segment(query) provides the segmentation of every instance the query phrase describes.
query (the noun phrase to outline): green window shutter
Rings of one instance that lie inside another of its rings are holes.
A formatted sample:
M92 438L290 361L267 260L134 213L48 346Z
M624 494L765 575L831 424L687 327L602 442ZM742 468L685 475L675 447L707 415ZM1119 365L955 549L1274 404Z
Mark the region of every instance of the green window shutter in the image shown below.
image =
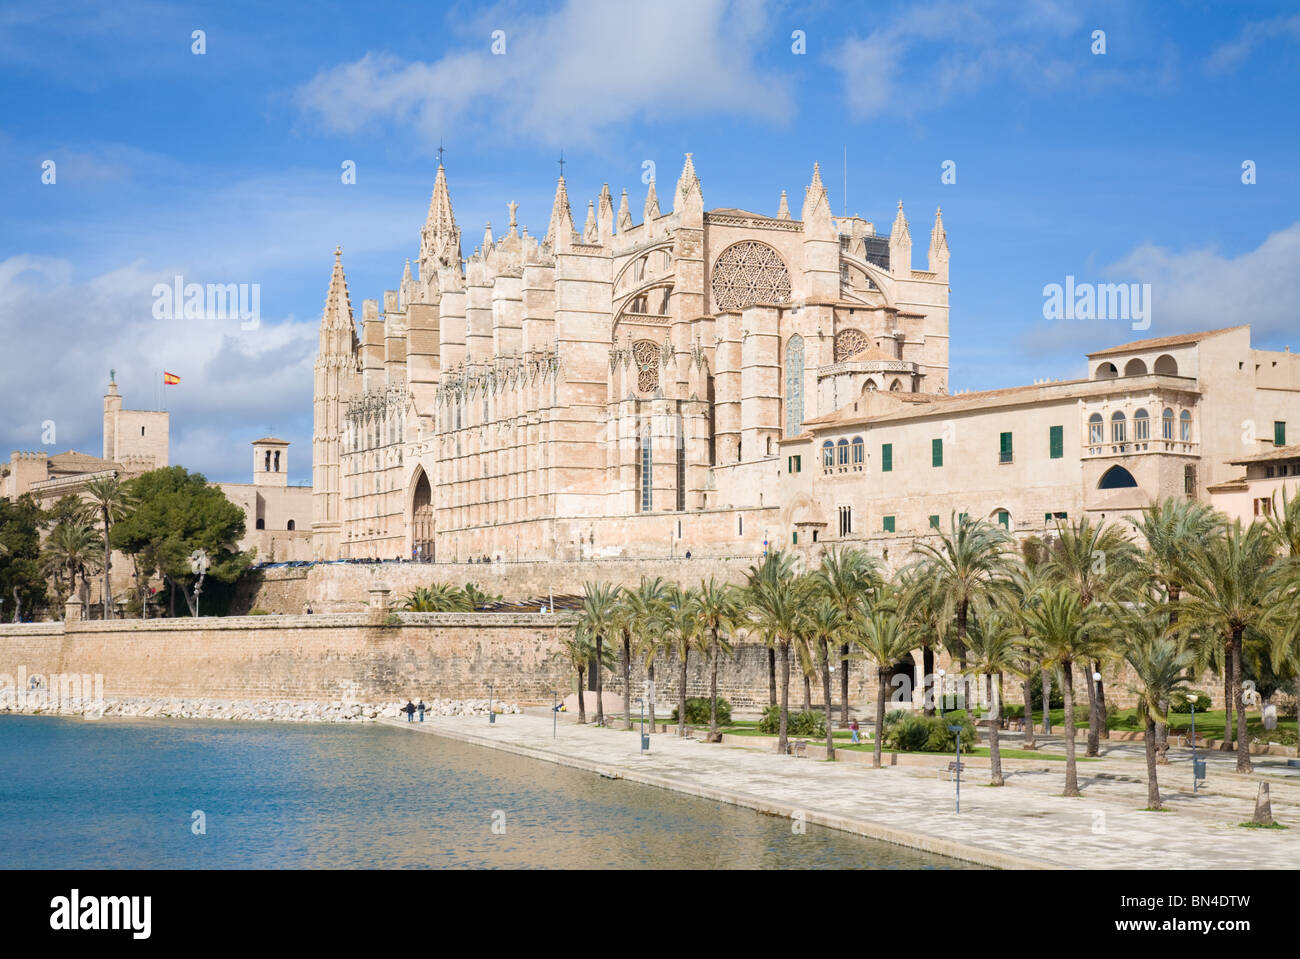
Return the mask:
M882 445L881 456L881 466L882 472L887 472L892 471L892 444L887 443Z
M798 532L796 531L792 533L792 544L797 546L798 542Z
M1063 426L1050 426L1049 436L1050 450L1050 458L1054 459L1063 458Z
M959 523L963 523L967 520L968 514L964 512L959 514L958 521L959 519Z
M891 533L895 532L895 517L892 515L888 515L883 518L883 528L885 532Z
M1274 441L1275 445L1280 447L1286 445L1286 423L1283 421L1274 421Z
M943 440L939 438L932 439L932 467L943 467Z
M938 514L931 514L929 517L929 526L934 529L940 529L940 518Z
M997 518L999 524L1009 530L1009 524L1010 516L1008 512L1003 511L998 513Z
M1012 436L1012 432L1002 432L1000 435L1000 462L1005 463L1011 462L1013 454Z
M801 472L801 455L796 455L794 458L794 472Z

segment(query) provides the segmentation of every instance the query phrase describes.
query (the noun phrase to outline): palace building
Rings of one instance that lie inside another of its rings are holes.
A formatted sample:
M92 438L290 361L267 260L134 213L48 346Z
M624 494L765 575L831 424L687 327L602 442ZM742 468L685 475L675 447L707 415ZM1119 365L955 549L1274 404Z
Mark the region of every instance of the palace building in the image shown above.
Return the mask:
M470 257L464 260L445 169L439 165L414 271L409 260L397 289L364 303L357 326L338 249L323 315L315 374L311 546L313 558L416 558L442 562L754 555L766 548L853 544L900 557L959 512L988 518L1020 536L1051 530L1060 520L1131 517L1163 494L1207 498L1235 493L1241 465L1260 463L1285 443L1286 423L1300 421L1300 358L1252 348L1248 326L1139 341L1090 353L1086 379L954 394L949 385L949 246L940 213L931 228L924 270L914 266L910 228L901 204L887 234L860 217L835 217L816 165L796 220L783 191L774 214L705 206L701 182L689 153L665 213L652 178L636 223L627 194L601 189L578 226L561 176L543 237L530 236L511 201L506 231L488 229Z

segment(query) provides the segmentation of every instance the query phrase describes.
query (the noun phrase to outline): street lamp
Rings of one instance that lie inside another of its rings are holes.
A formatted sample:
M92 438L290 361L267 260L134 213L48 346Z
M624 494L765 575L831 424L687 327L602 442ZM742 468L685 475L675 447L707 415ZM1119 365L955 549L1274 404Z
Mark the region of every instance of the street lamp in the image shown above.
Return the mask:
M1092 674L1092 680L1094 683L1094 696L1097 701L1101 728L1096 731L1098 736L1103 732L1107 730L1107 719L1104 713L1104 709L1100 708L1100 684L1102 677L1099 671L1094 670Z
M559 707L558 702L558 692L553 689L553 742L557 737L558 711Z
M1205 762L1196 760L1195 711L1195 706L1199 698L1197 694L1193 693L1187 696L1191 712L1191 740L1193 775L1193 791L1195 795L1198 791L1198 779L1204 778Z
M962 729L961 725L949 725L948 730L956 733L956 761L954 766L956 775L956 813L960 814L960 792L961 762L961 735Z
M942 684L943 678L946 674L945 670L941 668L936 671L936 676L938 688L935 692L938 694L936 703L939 714L942 715L943 711L943 689Z
M645 732L645 701L642 697L636 700L640 707L640 753L643 755L649 748L649 737Z
M493 698L494 686L490 682L488 685L489 691L489 724L495 724L495 713L493 707Z

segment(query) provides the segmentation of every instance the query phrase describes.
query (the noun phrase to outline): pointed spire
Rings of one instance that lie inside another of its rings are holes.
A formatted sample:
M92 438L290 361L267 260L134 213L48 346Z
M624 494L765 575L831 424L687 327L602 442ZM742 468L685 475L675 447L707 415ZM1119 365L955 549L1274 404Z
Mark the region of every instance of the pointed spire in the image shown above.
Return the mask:
M649 181L647 194L644 207L644 218L646 222L660 217L660 210L655 185L655 178L652 176Z
M345 355L356 346L356 331L347 283L341 260L341 247L336 247L334 264L320 327L319 357Z
M805 192L805 198L801 214L805 233L809 238L826 239L834 238L837 232L833 223L828 195L820 175L819 163L815 163L811 182Z
M617 229L620 234L632 228L633 225L629 209L627 190L623 189L622 191L620 204L617 216Z
M946 264L949 259L949 250L945 231L941 217L941 208L937 208L934 225L932 229L929 253L929 271L938 272L941 264Z
M555 248L566 247L572 242L573 222L565 180L562 175L558 180L552 211L545 240Z
M896 217L890 234L890 268L893 273L904 276L909 276L912 266L912 242L907 221L903 211L902 201L899 200Z
M777 215L777 219L786 220L790 220L791 218L788 203L787 193L784 189L781 193Z
M597 222L599 230L599 238L602 242L607 240L613 235L614 217L612 198L608 183L604 183L598 199Z
M456 224L449 194L445 170L439 161L428 213L422 233L421 259L421 276L432 276L438 266L460 266L460 232Z
M599 231L596 219L594 207L594 203L589 201L587 214L583 230L583 242L588 243L599 243Z
M403 275L399 287L400 299L400 303L403 310L413 301L413 294L415 285L410 264L410 259L406 258Z
M891 240L900 237L907 237L910 241L910 232L906 218L903 211L903 204L900 198L898 202L896 217L891 232Z
M674 201L674 212L680 212L688 207L697 208L702 211L702 188L693 164L693 154L688 152L685 156L683 169L678 181Z
M507 204L509 215L509 232L511 236L517 235L517 210L519 203L512 201Z
M490 221L486 224L482 247L484 255L491 253L495 246Z

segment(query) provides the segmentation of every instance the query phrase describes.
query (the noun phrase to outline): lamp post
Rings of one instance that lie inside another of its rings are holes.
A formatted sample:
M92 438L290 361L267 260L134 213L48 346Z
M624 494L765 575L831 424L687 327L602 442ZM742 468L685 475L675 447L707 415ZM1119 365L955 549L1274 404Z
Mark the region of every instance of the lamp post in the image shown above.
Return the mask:
M1098 709L1101 726L1096 732L1099 738L1102 732L1106 730L1107 726L1107 720L1103 710L1100 707L1100 683L1102 679L1100 672L1094 670L1091 677L1094 684L1093 697L1098 703L1099 709Z
M961 733L962 729L961 725L949 725L947 729L956 733L956 760L955 764L956 782L956 813L960 814L960 789L961 767Z
M553 742L557 737L558 711L558 692L553 689Z
M649 748L649 738L645 732L645 702L644 698L639 698L635 701L640 705L640 753L643 755Z
M1188 700L1191 711L1191 740L1193 775L1193 791L1195 795L1198 791L1198 781L1201 776L1203 768L1203 763L1198 763L1196 756L1195 718L1195 706L1199 697L1194 693L1188 696Z
M942 684L943 678L946 674L945 670L941 668L936 671L938 700L936 704L939 715L943 715L943 693Z
M495 724L495 713L493 707L493 700L494 686L490 682L488 685L489 691L489 724Z

